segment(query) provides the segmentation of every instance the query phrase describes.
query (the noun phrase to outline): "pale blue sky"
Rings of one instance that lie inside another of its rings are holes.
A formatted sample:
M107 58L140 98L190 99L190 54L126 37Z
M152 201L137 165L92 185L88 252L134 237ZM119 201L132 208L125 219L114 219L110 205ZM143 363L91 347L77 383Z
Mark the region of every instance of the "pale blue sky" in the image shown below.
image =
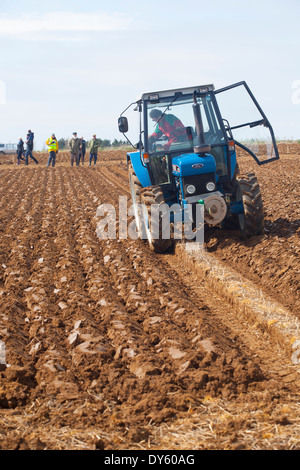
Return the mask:
M124 108L146 91L213 83L217 88L243 80L247 82L262 106L278 137L300 139L300 74L299 57L300 47L299 34L300 0L254 0L250 2L211 0L164 0L148 2L133 0L122 1L66 0L49 2L12 0L0 0L0 83L2 87L0 93L0 142L14 142L30 128L35 132L38 147L42 147L49 133L55 132L58 137L70 137L75 130L89 140L94 132L101 138L124 138L117 130L117 118ZM3 97L3 85L5 85L5 101Z

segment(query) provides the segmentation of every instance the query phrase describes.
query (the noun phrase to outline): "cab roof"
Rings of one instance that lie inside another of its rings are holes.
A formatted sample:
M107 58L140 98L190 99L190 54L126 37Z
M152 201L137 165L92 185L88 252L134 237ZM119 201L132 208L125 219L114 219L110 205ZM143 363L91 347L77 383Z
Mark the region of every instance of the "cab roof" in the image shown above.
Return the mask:
M152 101L160 98L171 97L178 93L184 95L189 95L194 93L195 90L198 93L205 93L216 90L213 84L208 84L210 85L203 85L191 87L181 88L166 90L165 90L143 93L141 99L142 101L148 100Z

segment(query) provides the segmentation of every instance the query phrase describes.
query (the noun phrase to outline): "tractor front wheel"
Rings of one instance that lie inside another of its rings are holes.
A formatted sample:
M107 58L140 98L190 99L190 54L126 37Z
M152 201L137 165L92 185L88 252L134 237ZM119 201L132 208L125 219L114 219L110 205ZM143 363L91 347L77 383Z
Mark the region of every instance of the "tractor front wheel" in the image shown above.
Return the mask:
M244 213L237 216L241 234L243 238L249 238L253 236L259 235L263 232L264 226L264 216L262 198L258 181L254 173L245 173L247 174L237 176L237 180L236 201L241 200L243 204Z

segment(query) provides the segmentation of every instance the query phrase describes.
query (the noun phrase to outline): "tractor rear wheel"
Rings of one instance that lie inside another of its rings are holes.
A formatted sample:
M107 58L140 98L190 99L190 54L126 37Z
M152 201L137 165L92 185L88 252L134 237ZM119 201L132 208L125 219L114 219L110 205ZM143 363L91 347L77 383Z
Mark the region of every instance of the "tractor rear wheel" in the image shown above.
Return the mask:
M140 198L142 206L143 220L143 227L151 250L158 253L162 253L172 250L173 242L171 235L169 212L168 212L163 193L159 186L155 186L141 189Z
M254 173L245 173L247 174L237 176L237 181L236 200L242 200L244 209L244 213L237 216L239 224L240 231L243 238L249 238L261 234L264 228L264 216L262 198L258 181Z

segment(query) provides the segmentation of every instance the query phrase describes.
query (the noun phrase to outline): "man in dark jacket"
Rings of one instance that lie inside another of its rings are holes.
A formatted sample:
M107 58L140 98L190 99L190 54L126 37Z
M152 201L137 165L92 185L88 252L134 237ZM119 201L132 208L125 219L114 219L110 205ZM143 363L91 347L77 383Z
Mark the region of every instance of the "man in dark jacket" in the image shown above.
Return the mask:
M96 165L98 157L98 150L100 146L100 140L96 138L96 135L93 135L93 137L89 144L90 146L90 152L89 163L89 167L90 165L91 167L92 161L94 161L94 165Z
M79 152L79 164L81 159L82 161L82 166L84 166L84 159L86 151L86 142L82 136L81 139L81 148Z
M24 149L24 142L22 138L20 138L18 143L17 146L17 165L21 164L20 163L20 160L25 161L24 157L23 159Z
M34 156L32 154L33 149L34 133L29 130L27 136L26 144L27 148L25 157L26 161L25 164L28 165L28 157L30 156L31 159L37 164L38 164L38 162Z
M69 141L69 147L71 155L71 165L72 167L75 161L77 168L79 165L79 154L82 146L81 141L77 136L77 132L75 132L74 131L73 136Z

